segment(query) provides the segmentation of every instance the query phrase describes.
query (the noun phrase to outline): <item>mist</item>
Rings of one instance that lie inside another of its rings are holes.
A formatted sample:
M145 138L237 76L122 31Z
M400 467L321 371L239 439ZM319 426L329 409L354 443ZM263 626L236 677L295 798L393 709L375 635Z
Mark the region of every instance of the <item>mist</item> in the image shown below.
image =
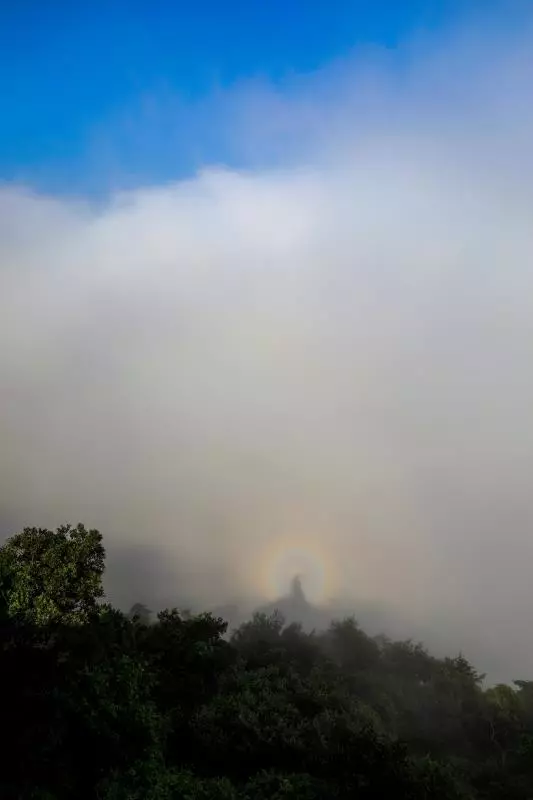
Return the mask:
M493 33L464 29L431 48L423 39L406 45L404 68L398 72L389 53L364 53L277 88L250 82L231 91L215 111L244 165L239 169L209 164L190 178L111 193L104 201L47 195L9 183L0 188L0 516L2 532L80 520L103 531L109 556L108 593L120 603L172 604L183 597L200 606L266 602L287 591L292 574L300 571L307 596L315 603L339 602L356 610L379 604L394 633L422 637L434 649L455 647L498 678L533 677L533 644L527 635L532 604L533 456L533 69L531 28L495 41Z

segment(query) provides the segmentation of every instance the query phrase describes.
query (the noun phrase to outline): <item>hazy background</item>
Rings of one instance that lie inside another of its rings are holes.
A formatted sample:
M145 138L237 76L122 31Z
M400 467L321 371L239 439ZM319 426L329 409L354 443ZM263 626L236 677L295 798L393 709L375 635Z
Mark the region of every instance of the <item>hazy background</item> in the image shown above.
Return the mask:
M252 80L216 96L206 115L250 165L239 171L208 163L193 179L132 189L91 200L33 193L29 187L8 182L0 190L0 529L6 535L25 525L83 521L102 530L109 551L109 596L125 606L138 599L153 606L187 598L199 605L263 602L288 588L284 549L302 553L304 589L319 603L334 597L357 612L379 604L384 626L395 635L422 636L431 647L465 653L495 678L533 677L533 580L533 35L530 26L498 37L490 27L466 26L445 36L413 39L401 68L387 51L359 52L316 73L287 80L280 89ZM140 114L139 133L152 123ZM167 99L154 96L155 107L164 108Z

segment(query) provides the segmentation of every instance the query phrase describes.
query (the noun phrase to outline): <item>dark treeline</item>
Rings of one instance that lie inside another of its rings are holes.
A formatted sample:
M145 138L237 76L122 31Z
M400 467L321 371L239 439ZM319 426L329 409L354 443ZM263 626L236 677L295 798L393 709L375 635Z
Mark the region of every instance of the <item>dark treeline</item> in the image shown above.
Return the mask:
M527 800L533 796L533 683L517 680L514 686L483 687L483 678L463 656L440 659L431 656L422 645L367 636L351 618L335 622L325 631L307 632L277 615L258 614L230 633L223 620L212 615L164 610L151 620L142 604L127 615L103 602L104 551L100 534L80 526L52 530L28 529L10 539L0 551L1 701L4 733L0 797L49 800L96 798L100 800L249 800L407 798Z

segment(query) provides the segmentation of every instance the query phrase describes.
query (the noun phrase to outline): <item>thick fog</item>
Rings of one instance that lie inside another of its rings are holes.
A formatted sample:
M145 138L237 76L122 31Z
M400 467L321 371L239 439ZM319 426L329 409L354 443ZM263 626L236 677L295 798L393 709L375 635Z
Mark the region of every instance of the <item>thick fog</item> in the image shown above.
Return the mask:
M381 603L396 634L422 636L431 647L460 650L498 678L533 677L533 639L529 636L533 596L533 41L528 29L498 38L471 29L440 42L414 41L398 55L368 52L276 89L251 82L218 99L216 115L246 167L238 171L208 164L192 179L116 193L99 202L43 195L10 183L0 188L0 516L4 534L25 526L81 521L103 531L109 555L108 593L119 602L167 603L185 597L201 605L270 600L287 589L292 572L300 572L309 599L321 603L333 598L355 609Z

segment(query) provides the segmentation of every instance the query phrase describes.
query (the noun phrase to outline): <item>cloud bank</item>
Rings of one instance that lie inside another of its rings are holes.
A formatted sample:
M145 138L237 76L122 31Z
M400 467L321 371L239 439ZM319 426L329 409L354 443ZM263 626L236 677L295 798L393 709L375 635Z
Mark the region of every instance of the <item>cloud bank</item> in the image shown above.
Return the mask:
M466 32L432 50L418 43L401 69L380 53L341 63L280 90L243 86L232 99L233 143L266 167L235 170L209 166L192 179L115 194L100 204L36 194L21 186L5 185L0 192L0 516L5 527L81 520L104 531L110 553L110 592L121 601L166 602L185 595L200 603L220 603L239 597L268 598L284 587L283 550L310 553L318 574L307 588L314 600L332 596L385 603L406 622L402 634L421 632L433 646L461 647L500 677L533 676L533 647L527 635L533 592L530 576L533 551L533 182L533 62L530 29L503 42Z

